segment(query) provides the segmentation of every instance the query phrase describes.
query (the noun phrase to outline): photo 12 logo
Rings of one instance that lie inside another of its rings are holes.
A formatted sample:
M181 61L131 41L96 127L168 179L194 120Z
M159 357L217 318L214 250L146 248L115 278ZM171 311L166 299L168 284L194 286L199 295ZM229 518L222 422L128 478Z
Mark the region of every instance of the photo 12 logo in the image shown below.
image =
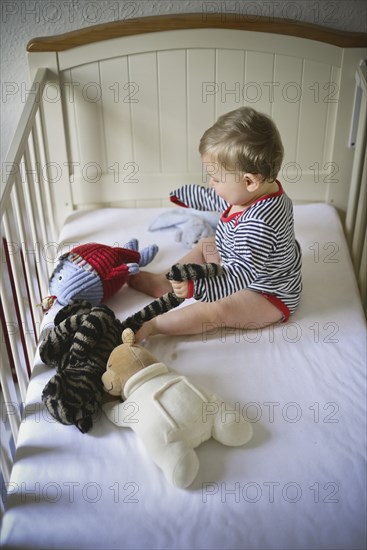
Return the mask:
M58 0L54 1L40 0L31 1L19 0L12 1L3 1L1 4L1 17L4 24L8 23L16 18L23 23L33 23L56 24L61 22L66 23L74 23L80 20L91 25L100 23L103 21L116 20L123 21L137 16L140 6L140 1L127 1L113 0L101 2L98 0L93 1L83 0Z
M24 504L29 503L38 503L42 502L55 503L61 501L71 504L82 501L88 504L94 504L100 501L129 504L139 503L138 495L140 488L136 482L130 481L125 482L115 481L112 485L105 487L101 483L93 481L82 483L74 481L55 482L51 481L44 484L37 482L24 482L18 483L12 482L2 483L1 488L2 492L7 494L7 498L12 495L16 495L20 497L20 502Z
M65 104L73 104L82 101L89 103L97 103L102 102L103 97L109 97L115 103L139 103L139 99L140 87L138 83L131 81L116 81L104 88L99 82L92 81L88 82L49 82L41 88L40 83L36 82L30 87L26 82L3 81L1 85L1 100L3 104L13 100L20 100L21 103L25 103L30 95L34 96L36 103L42 102L53 104L57 103L63 100Z
M339 484L333 481L329 481L322 483L316 481L306 486L299 482L293 481L284 482L276 481L250 481L245 483L241 482L228 483L204 482L202 485L202 502L205 503L211 502L215 499L219 499L223 503L244 503L255 504L259 502L266 502L271 504L283 502L291 504L294 504L302 500L307 500L316 503L335 504L339 503Z
M305 4L297 1L284 1L280 2L267 0L247 1L240 0L226 1L215 0L202 2L202 17L203 21L210 21L210 17L219 16L223 22L229 20L241 21L245 19L251 22L255 22L261 19L271 22L276 18L288 19L292 21L299 21L306 20L311 23L328 26L333 26L338 20L340 7L338 1L316 0L308 0Z
M271 104L281 99L283 101L290 103L299 103L305 95L308 95L314 103L338 103L339 85L335 82L315 82L304 89L299 82L292 81L281 84L279 81L266 81L262 82L250 81L244 83L239 81L230 83L223 81L219 82L210 81L206 82L202 82L202 102L207 103L211 97L215 98L222 103L230 101L241 105L245 102L252 104L257 103L264 98Z
M231 407L224 403L220 404L213 402L204 402L202 408L202 417L204 424L211 417L219 413L222 424L229 421L240 422L241 417L251 423L256 423L262 421L272 424L276 422L285 422L289 424L294 424L303 420L307 422L311 421L316 424L320 423L329 424L339 424L339 419L338 414L340 410L339 405L335 402L331 402L323 403L315 402L309 405L291 401L284 403L274 401L260 402L251 401L246 403L235 402Z

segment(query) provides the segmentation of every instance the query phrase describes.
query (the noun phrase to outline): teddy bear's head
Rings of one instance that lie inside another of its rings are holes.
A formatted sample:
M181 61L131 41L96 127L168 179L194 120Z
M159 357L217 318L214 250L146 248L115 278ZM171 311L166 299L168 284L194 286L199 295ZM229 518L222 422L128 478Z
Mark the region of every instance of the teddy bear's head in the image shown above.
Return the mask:
M124 400L124 387L129 378L139 371L153 364L158 362L156 358L144 348L134 343L135 336L133 331L128 328L123 331L122 336L123 344L115 348L110 355L107 364L106 372L102 376L102 382L106 392L113 396L121 396Z

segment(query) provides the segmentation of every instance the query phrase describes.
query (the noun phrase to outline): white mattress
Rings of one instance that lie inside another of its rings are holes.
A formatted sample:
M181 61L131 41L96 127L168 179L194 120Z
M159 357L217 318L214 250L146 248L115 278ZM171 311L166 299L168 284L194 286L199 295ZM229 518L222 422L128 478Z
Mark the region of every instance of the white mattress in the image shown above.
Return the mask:
M6 548L19 548L230 549L361 549L366 547L366 329L349 255L338 217L334 209L327 204L295 206L296 233L302 247L304 288L301 306L287 324L256 332L215 333L210 337L154 337L146 345L159 360L225 398L253 422L254 436L249 444L240 448L228 448L211 439L197 449L200 462L199 476L188 490L175 489L168 484L132 431L114 426L100 413L89 434L81 434L76 428L60 425L47 416L40 401L41 391L53 372L37 362L31 381L10 486L7 511L4 517L1 541ZM139 237L141 246L154 242L160 245L160 252L149 269L161 272L187 251L175 241L172 232L148 233L146 227L163 209L126 210L111 209L73 214L62 232L61 242L74 244L93 241L123 245L130 237ZM108 304L121 319L132 313L151 300L125 286Z

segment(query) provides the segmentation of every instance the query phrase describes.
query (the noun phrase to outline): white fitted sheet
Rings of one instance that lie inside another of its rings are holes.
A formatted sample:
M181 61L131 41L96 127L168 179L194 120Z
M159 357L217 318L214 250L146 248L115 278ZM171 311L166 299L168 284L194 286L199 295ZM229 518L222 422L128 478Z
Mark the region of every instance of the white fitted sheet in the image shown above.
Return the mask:
M200 472L188 491L172 488L146 453L142 443L132 431L115 427L100 413L89 434L81 434L76 428L60 425L47 416L41 404L41 391L53 372L37 361L29 388L9 490L8 507L3 523L1 541L5 548L25 548L248 549L361 549L366 547L366 326L349 255L337 213L332 207L324 204L295 206L296 234L303 250L303 270L304 290L300 307L287 324L256 331L221 332L219 326L210 337L155 337L145 344L159 360L222 396L253 423L254 435L250 444L240 448L227 448L210 439L198 448ZM172 232L148 233L147 227L163 209L107 210L74 213L63 229L60 242L67 245L93 241L122 246L130 237L139 237L141 247L156 241L161 251L149 269L159 272L178 260L186 251L174 238ZM137 310L152 299L125 287L107 303L121 319Z

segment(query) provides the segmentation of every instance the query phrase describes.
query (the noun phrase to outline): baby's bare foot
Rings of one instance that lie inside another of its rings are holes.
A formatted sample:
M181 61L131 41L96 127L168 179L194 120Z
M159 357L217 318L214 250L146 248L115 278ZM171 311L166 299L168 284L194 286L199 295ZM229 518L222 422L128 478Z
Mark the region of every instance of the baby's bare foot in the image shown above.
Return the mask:
M153 336L156 332L156 326L155 319L152 319L152 320L145 322L140 329L136 332L135 337L135 341L136 343L140 343L142 342L150 336Z
M133 288L150 296L155 297L159 297L166 293L171 291L172 288L169 282L166 278L164 274L158 274L142 271L141 271L135 275L131 275L128 281L128 285Z

